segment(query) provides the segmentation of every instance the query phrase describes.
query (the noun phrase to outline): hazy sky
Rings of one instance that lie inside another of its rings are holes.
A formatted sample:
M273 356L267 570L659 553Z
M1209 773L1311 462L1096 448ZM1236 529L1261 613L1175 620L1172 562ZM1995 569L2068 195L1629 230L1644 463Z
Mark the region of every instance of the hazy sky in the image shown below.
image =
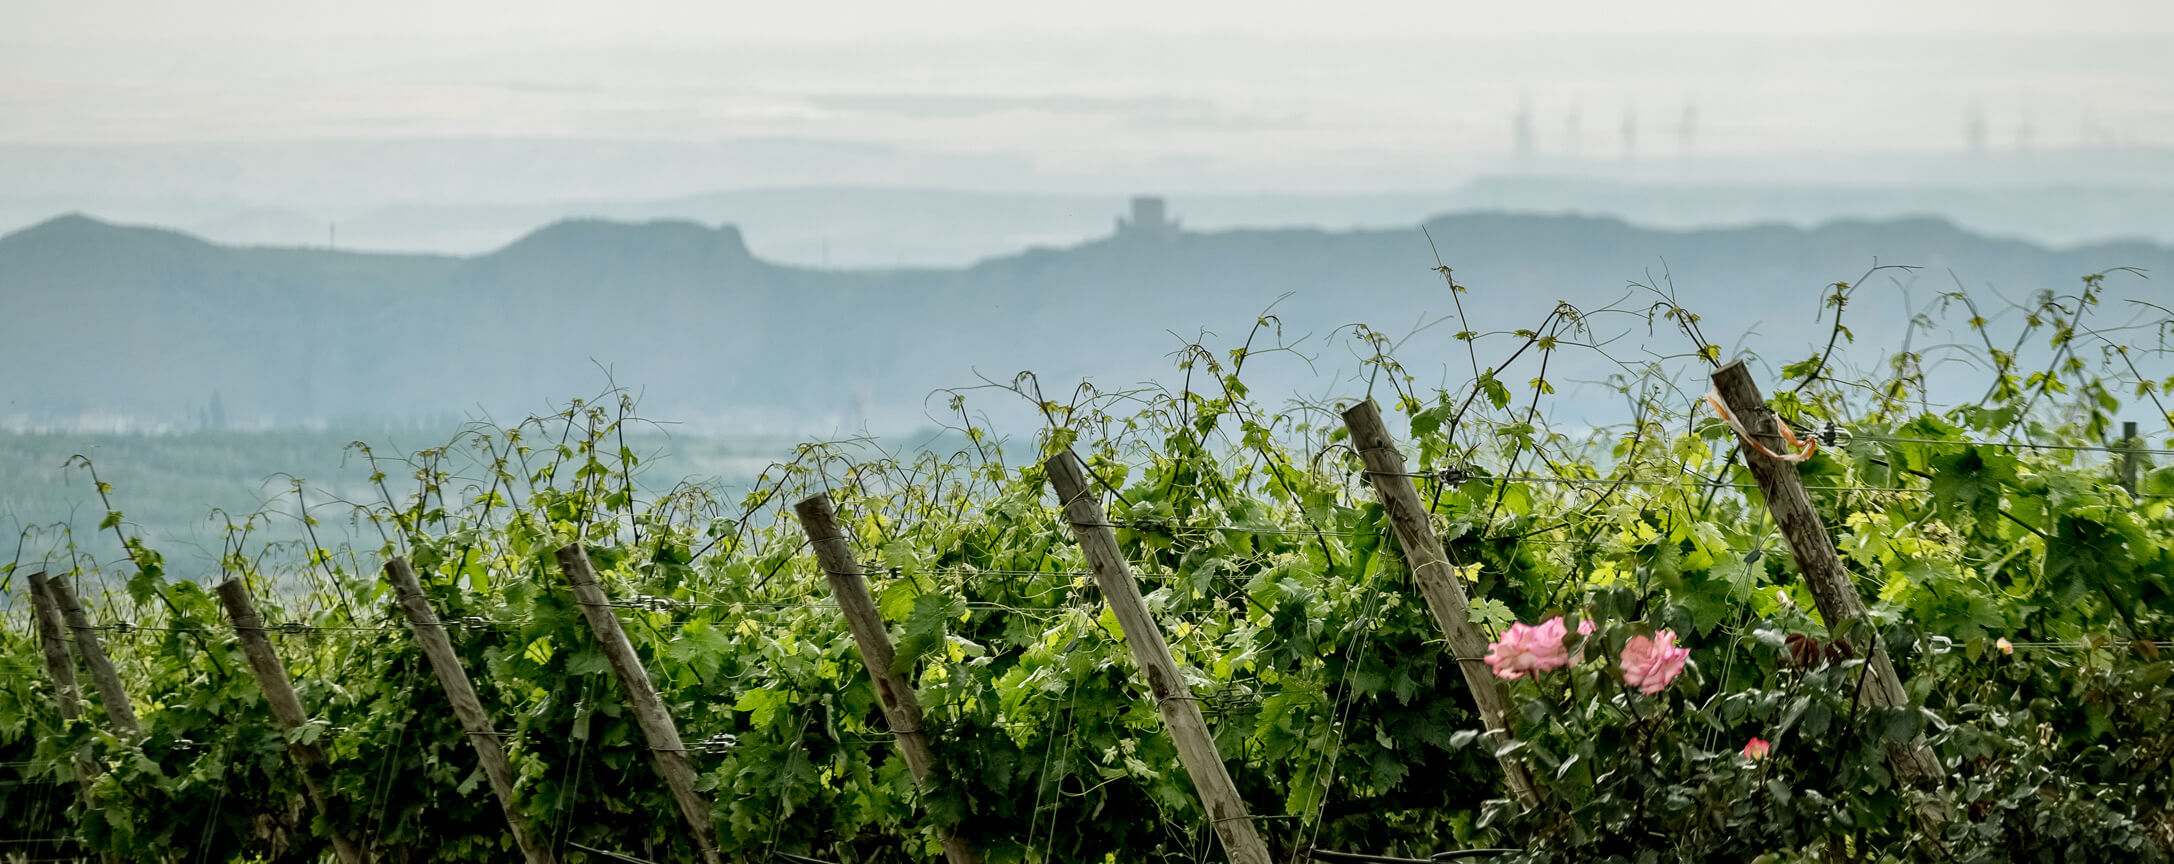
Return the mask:
M2106 0L1826 0L1807 2L1559 0L1555 2L1105 2L791 3L329 0L0 0L0 145L169 145L174 143L476 138L629 141L807 141L883 148L929 160L978 160L1087 181L1144 165L1237 188L1379 188L1442 183L1512 158L1523 139L1538 158L1612 160L1851 153L1930 153L2041 148L2174 147L2174 3Z
M1288 0L1110 0L1073 4L978 0L919 3L875 2L705 2L701 0L621 0L612 3L557 0L205 0L187 3L102 0L8 0L6 31L25 39L112 39L301 38L335 36L471 36L481 48L508 34L551 34L579 38L708 36L738 39L888 39L975 36L1183 33L1294 37L1464 37L1513 34L2049 34L2174 34L2174 6L2149 0L1824 0L1817 2L1718 0L1628 3L1617 0L1541 0L1537 2L1292 2Z

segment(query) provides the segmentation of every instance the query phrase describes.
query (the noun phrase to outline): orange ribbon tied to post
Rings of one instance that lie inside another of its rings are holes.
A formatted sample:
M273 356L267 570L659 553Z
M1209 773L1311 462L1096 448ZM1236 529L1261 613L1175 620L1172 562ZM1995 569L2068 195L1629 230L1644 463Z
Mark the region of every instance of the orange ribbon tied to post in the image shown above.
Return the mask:
M1740 437L1747 444L1770 459L1788 463L1802 463L1816 452L1817 439L1799 441L1788 423L1777 420L1777 425L1780 435L1794 452L1775 453L1759 442L1725 406L1717 392L1710 390L1705 396L1705 400L1725 423L1729 425Z

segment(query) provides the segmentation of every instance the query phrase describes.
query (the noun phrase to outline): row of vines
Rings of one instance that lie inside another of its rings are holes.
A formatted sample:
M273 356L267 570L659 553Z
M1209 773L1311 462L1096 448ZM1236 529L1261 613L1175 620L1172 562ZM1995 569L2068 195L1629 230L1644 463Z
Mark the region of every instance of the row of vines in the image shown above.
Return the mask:
M1101 483L1119 539L1263 837L1281 859L1327 848L1417 859L1451 849L1498 848L1500 860L2010 861L2165 860L2174 853L2174 658L2174 472L2150 442L2114 441L2124 410L2162 441L2174 425L2161 400L2174 319L2101 327L2102 279L1987 320L1966 294L1942 296L1913 326L1955 326L1972 341L1848 364L1842 313L1857 286L1834 286L1821 351L1760 372L1781 416L1826 443L1801 473L1879 628L1873 635L1828 633L1737 454L1738 438L1699 402L1719 350L1665 297L1646 309L1556 310L1533 330L1443 338L1472 375L1457 386L1425 390L1372 330L1346 335L1367 366L1348 394L1392 409L1444 544L1488 632L1563 616L1598 627L1569 664L1509 681L1517 748L1548 791L1535 807L1518 806L1330 404L1263 404L1244 385L1249 367L1293 360L1271 316L1239 347L1181 353L1182 388L1046 395L1026 376L993 394L1024 399L1048 421L1032 439L999 439L956 393L951 446L891 452L865 441L808 445L733 495L696 483L650 489L621 433L636 421L622 396L506 428L477 427L441 448L396 457L356 448L378 499L349 505L355 542L251 542L265 515L236 517L215 566L180 574L129 530L126 477L93 479L110 512L97 537L25 533L2 595L44 569L85 596L143 723L141 739L118 738L97 712L61 722L25 603L12 599L0 635L0 861L294 862L327 860L333 824L389 861L497 862L518 857L463 734L376 569L392 554L412 560L512 757L521 810L566 862L693 860L677 811L551 553L585 543L688 747L721 842L735 861L924 862L938 857L939 826L956 826L991 862L1218 861L1213 833L1043 478L1039 456L1073 448ZM919 697L942 769L926 789L908 778L848 634L789 507L817 491L832 495ZM238 575L256 596L312 721L294 734L330 756L329 812L313 813L209 584ZM1607 386L1632 412L1613 426L1549 425L1552 358L1599 351L1609 313L1689 337L1676 355L1624 364ZM1684 673L1656 691L1626 685L1615 658L1627 641L1666 629L1691 651ZM1874 711L1852 699L1870 639L1882 640L1917 707ZM1945 783L1910 786L1889 775L1882 746L1921 735L1940 761ZM78 759L97 766L90 808L75 787Z

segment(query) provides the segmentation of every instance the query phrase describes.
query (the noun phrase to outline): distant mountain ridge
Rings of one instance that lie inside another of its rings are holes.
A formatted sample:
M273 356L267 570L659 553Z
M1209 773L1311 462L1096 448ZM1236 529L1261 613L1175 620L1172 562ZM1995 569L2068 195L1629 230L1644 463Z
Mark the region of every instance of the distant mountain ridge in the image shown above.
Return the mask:
M1823 285L1856 278L1876 261L1925 268L1868 288L1850 322L1860 342L1877 345L1900 340L1902 284L1919 305L1960 281L2018 298L2043 289L2072 289L2081 275L2120 266L2167 272L2174 249L2140 241L2055 249L1972 234L1941 220L1843 221L1808 229L1776 225L1701 231L1652 230L1600 217L1467 213L1435 217L1421 230L1240 230L1109 237L1069 247L1031 249L958 268L842 271L778 265L751 254L738 228L682 222L555 222L489 254L467 257L215 245L180 233L66 215L0 238L0 420L45 422L121 416L190 422L215 395L237 422L293 423L352 415L407 417L480 412L514 417L602 387L606 376L643 391L647 413L767 432L863 419L887 427L923 422L929 393L1035 369L1052 387L1087 376L1107 387L1170 376L1170 353L1203 328L1237 339L1271 303L1289 332L1319 337L1358 321L1398 335L1452 311L1433 254L1454 268L1475 330L1532 326L1560 299L1591 310L1624 296L1630 283L1671 277L1682 301L1705 316L1707 332L1726 345L1756 321L1768 356L1800 355L1826 335L1815 319ZM1424 376L1470 374L1452 327L1434 327L1408 341L1401 357ZM1344 354L1326 354L1313 370L1292 362L1264 369L1265 385L1320 396L1353 367ZM1564 368L1597 378L1604 364ZM2151 282L2124 287L2151 297Z
M767 186L645 197L555 197L546 183L517 200L424 198L361 206L255 196L227 201L214 194L115 198L89 193L21 198L0 190L0 233L34 225L64 206L94 211L116 222L168 225L227 245L278 245L475 255L500 249L544 225L573 217L630 222L673 220L740 224L754 253L769 261L813 267L959 267L1033 245L1076 245L1108 232L1122 192L999 192L929 186ZM1597 164L1541 162L1515 173L1478 175L1448 187L1393 192L1186 194L1177 202L1188 226L1201 230L1310 225L1336 230L1406 227L1438 213L1474 211L1599 214L1655 228L1710 228L1773 222L1810 227L1845 218L1888 219L1930 214L1950 219L1968 231L2061 247L2127 237L2174 243L2174 187L2147 167L2099 153L2072 155L2118 181L2031 180L2032 173L1995 159L1975 165L1977 176L1914 172L1898 178L1817 179L1810 174L1734 180L1653 168L1643 180L1614 176ZM0 173L10 166L10 149L0 145Z

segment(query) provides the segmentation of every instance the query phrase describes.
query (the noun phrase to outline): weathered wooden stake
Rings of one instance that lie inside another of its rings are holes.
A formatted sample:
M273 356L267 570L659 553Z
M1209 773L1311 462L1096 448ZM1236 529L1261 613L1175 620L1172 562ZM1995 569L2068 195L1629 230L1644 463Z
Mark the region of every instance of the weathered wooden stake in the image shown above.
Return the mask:
M2120 483L2132 496L2136 493L2140 468L2139 455L2135 450L2140 446L2137 423L2132 421L2124 421L2121 446L2123 452L2121 458Z
M29 585L36 624L49 678L53 684L57 711L64 723L71 723L81 716L83 705L74 662L69 653L58 604L51 589L62 580L58 578L48 579L42 571L29 576ZM94 763L78 758L73 763L86 818L99 807L91 786L99 773ZM100 859L111 862L113 857L102 853Z
M584 549L577 542L557 550L557 559L600 646L627 693L630 704L659 769L690 828L695 845L706 864L722 864L708 804L694 789L695 775L675 726L606 596Z
M385 563L384 571L438 680L449 698L454 714L469 738L515 840L529 864L553 864L557 860L549 848L534 841L516 803L513 790L513 775L503 748L451 644L443 626L429 602L412 567L405 558L395 557Z
M67 646L67 640L58 609L45 572L30 573L29 582L40 643L49 676L54 686L57 710L63 720L72 721L81 717L82 702L76 668Z
M268 636L264 622L255 609L241 578L237 577L217 585L216 592L231 620L246 659L277 723L289 735L288 751L300 774L307 794L318 813L326 819L331 841L339 858L347 864L365 864L371 859L332 819L319 775L324 770L325 758L319 747L292 739L292 733L307 723L307 715L293 689L291 681Z
M1187 683L1182 678L1157 623L1150 614L1097 497L1092 492L1078 458L1068 451L1049 458L1044 465L1064 512L1137 661L1189 775L1208 812L1213 826L1233 864L1269 864L1271 859L1230 776Z
M1784 536L1831 635L1861 647L1868 663L1858 695L1865 704L1879 708L1907 707L1911 703L1877 633L1870 625L1867 607L1839 557L1794 465L1768 457L1759 447L1745 447L1744 456L1766 502L1766 508ZM1712 372L1713 386L1731 414L1770 452L1783 453L1787 445L1778 432L1780 420L1769 407L1743 360L1737 360ZM1914 782L1937 779L1942 775L1940 764L1920 737L1908 742L1886 741L1887 761L1898 777Z
M839 524L829 494L820 493L800 501L795 509L849 626L905 762L916 782L925 782L933 771L935 759L922 726L922 713L914 690L903 676L893 670L894 652L887 630ZM938 826L945 857L950 864L975 864L979 860L968 841L949 826Z
M99 689L100 701L115 732L131 742L141 737L140 723L117 673L104 650L97 634L73 588L64 579L49 579L45 583L66 624L72 631L77 650Z
M1495 751L1499 754L1515 741L1508 725L1508 698L1485 659L1490 641L1470 620L1468 597L1435 532L1427 506L1420 500L1403 458L1372 399L1368 399L1346 409L1342 414L1353 443L1392 525L1410 571L1431 614L1445 638L1451 657L1456 660ZM1539 801L1539 789L1525 762L1513 753L1498 756L1508 788L1521 804L1530 807Z

